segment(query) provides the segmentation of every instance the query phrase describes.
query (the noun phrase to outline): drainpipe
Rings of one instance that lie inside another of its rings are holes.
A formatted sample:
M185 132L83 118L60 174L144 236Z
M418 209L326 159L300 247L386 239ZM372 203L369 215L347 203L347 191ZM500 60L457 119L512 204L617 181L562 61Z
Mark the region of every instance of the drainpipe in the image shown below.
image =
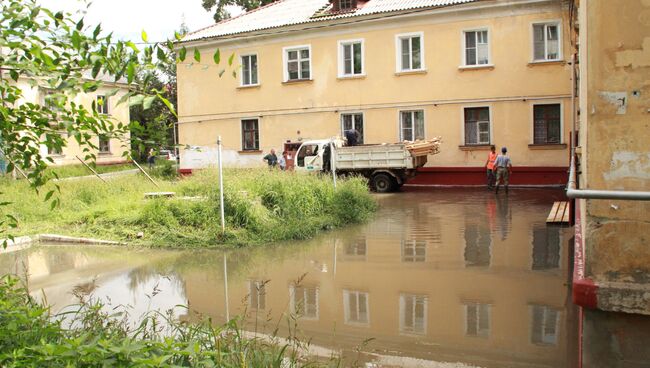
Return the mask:
M575 152L572 152L571 165L570 164L569 180L567 184L566 195L570 198L597 199L633 200L644 201L650 201L650 191L635 191L613 190L600 190L580 189L576 189Z

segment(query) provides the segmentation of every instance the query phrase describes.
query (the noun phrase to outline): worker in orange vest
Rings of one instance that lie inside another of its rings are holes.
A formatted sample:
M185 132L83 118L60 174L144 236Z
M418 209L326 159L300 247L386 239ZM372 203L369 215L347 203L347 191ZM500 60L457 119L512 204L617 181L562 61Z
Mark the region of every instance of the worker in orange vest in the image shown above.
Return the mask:
M494 165L497 157L496 148L494 145L491 145L487 160L485 165L487 172L487 187L490 191L494 186L495 180L495 176Z

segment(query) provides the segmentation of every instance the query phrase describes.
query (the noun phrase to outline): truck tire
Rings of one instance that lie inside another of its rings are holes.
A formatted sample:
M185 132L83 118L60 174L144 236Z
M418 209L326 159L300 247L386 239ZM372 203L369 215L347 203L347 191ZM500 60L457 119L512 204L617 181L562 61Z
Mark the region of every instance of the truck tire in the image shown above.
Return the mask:
M395 186L395 183L392 177L391 178L388 174L380 173L373 176L371 182L372 188L378 193L387 193L393 191Z

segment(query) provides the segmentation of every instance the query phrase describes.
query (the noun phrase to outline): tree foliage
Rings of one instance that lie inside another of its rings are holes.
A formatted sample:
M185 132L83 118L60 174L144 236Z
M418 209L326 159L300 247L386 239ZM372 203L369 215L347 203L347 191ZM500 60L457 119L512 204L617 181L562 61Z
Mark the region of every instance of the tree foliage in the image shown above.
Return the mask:
M261 6L269 4L276 0L202 0L202 5L206 11L214 11L214 18L216 22L229 18L230 16L225 7L231 5L234 6L238 6L242 8L247 11L255 9Z

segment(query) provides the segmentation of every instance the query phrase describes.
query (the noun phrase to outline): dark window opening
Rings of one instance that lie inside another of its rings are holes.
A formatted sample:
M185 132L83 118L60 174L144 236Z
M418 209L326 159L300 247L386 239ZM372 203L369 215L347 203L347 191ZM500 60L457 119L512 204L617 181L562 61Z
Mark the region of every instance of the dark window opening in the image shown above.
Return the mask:
M561 143L561 109L560 104L551 104L547 105L534 105L534 144L557 144Z
M245 120L242 120L242 150L246 151L249 150L259 150L259 125L257 119L249 119Z

